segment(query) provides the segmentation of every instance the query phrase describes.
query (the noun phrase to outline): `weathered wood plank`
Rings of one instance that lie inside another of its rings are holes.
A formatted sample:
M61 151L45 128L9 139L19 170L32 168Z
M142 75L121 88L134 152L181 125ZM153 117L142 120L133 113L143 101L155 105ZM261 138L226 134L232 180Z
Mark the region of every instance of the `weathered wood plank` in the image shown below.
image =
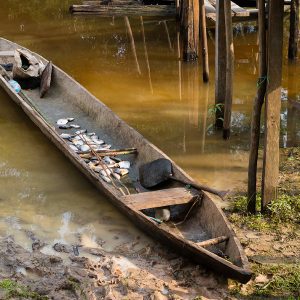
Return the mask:
M155 191L136 194L132 194L127 196L122 196L122 200L124 203L137 210L141 210L146 209L161 207L172 205L183 204L189 203L194 197L189 191L184 188L173 188L171 189L167 189Z
M176 7L173 5L130 5L126 6L122 5L72 5L70 8L70 12L73 14L101 15L104 16L116 16L114 15L123 16L135 15L139 16L143 15L144 16L176 16Z

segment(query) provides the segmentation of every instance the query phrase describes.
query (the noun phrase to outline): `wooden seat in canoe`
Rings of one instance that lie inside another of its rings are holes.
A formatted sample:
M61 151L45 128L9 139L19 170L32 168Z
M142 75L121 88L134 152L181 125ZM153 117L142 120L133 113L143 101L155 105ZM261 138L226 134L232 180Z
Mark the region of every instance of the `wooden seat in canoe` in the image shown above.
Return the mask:
M122 197L122 201L128 205L136 210L140 210L167 206L183 204L186 204L192 201L196 197L190 191L183 187L179 187L177 188L173 188L160 190L156 191L146 192L124 196Z

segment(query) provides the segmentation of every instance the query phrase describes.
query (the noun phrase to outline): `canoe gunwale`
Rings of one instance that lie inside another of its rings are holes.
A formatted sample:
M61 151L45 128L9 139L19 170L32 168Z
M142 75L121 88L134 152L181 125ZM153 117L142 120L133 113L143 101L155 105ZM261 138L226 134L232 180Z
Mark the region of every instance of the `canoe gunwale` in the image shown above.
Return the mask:
M235 265L193 242L187 240L171 232L164 223L161 227L154 221L144 215L141 211L133 209L121 200L121 193L112 186L100 179L94 171L90 169L81 157L68 147L68 145L59 135L54 126L50 126L21 96L15 93L3 77L0 75L0 84L11 98L15 102L19 105L26 114L34 123L63 153L93 184L111 200L113 204L129 217L135 223L136 223L148 233L165 244L178 247L179 252L201 264L208 266L214 265L215 269L219 269L224 275L238 280L242 282L246 282L250 279L252 274L248 267L248 261L239 242L224 213L213 202L211 194L204 192L205 198L213 204L220 215L223 219L230 233L230 239L239 252L241 261L241 266ZM87 93L91 97L91 101L94 100L96 105L108 110L117 118L121 125L125 124L128 128L129 134L133 136L137 139L142 139L143 143L157 151L157 155L164 157L169 159L162 151L143 137L143 136L117 116L105 105L61 69L53 64L53 69L61 75L79 85L83 93ZM187 174L170 159L175 169L177 174L186 179L192 179ZM4 39L0 39L17 47L21 46ZM33 54L47 61L39 55L31 51Z

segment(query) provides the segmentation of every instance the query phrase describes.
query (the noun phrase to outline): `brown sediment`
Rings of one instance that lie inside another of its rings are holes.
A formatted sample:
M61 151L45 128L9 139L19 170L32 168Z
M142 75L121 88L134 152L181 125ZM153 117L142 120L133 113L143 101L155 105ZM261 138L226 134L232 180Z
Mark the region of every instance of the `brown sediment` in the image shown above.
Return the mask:
M131 244L124 244L118 251L118 255L102 251L100 256L95 259L69 254L68 259L64 260L58 256L48 255L38 251L30 252L17 244L12 237L0 238L0 283L8 279L17 283L42 296L46 296L51 299L176 299L193 299L198 296L202 296L206 299L224 299L227 295L227 282L219 279L213 274L198 266L192 264L172 253L168 252L159 246L155 247L150 246L138 251L134 251L135 241ZM0 288L0 292L5 296L6 290ZM90 249L93 254L95 249Z

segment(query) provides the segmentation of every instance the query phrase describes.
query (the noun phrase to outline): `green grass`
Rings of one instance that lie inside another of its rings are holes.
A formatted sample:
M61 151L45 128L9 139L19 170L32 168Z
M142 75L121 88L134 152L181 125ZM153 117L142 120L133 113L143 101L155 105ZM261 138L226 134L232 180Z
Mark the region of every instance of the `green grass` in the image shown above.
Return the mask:
M247 213L247 196L235 196L229 209L230 214L229 216L229 220L234 223L244 226L252 230L264 231L269 230L276 230L279 224L300 224L300 195L296 196L293 196L282 194L268 206L269 214L260 214L260 196L258 195L257 204L256 206L258 213L254 215Z
M251 269L257 274L261 274L266 275L270 278L269 281L264 284L258 284L253 281L249 285L246 292L241 290L242 285L236 282L232 282L233 285L231 289L231 293L237 296L254 299L254 297L262 297L263 300L266 296L278 297L278 299L300 299L300 265L273 264L275 265L262 265L254 264Z
M46 296L42 296L37 293L32 291L26 287L22 285L21 285L14 281L9 279L5 279L0 281L0 289L4 290L6 294L5 299L19 298L26 299L42 300L46 300L49 298Z
M272 277L268 283L262 286L256 286L255 289L254 294L259 295L289 296L293 296L300 297L300 265L295 265L278 264L274 265L257 265L253 266L253 270L257 273L272 276Z

